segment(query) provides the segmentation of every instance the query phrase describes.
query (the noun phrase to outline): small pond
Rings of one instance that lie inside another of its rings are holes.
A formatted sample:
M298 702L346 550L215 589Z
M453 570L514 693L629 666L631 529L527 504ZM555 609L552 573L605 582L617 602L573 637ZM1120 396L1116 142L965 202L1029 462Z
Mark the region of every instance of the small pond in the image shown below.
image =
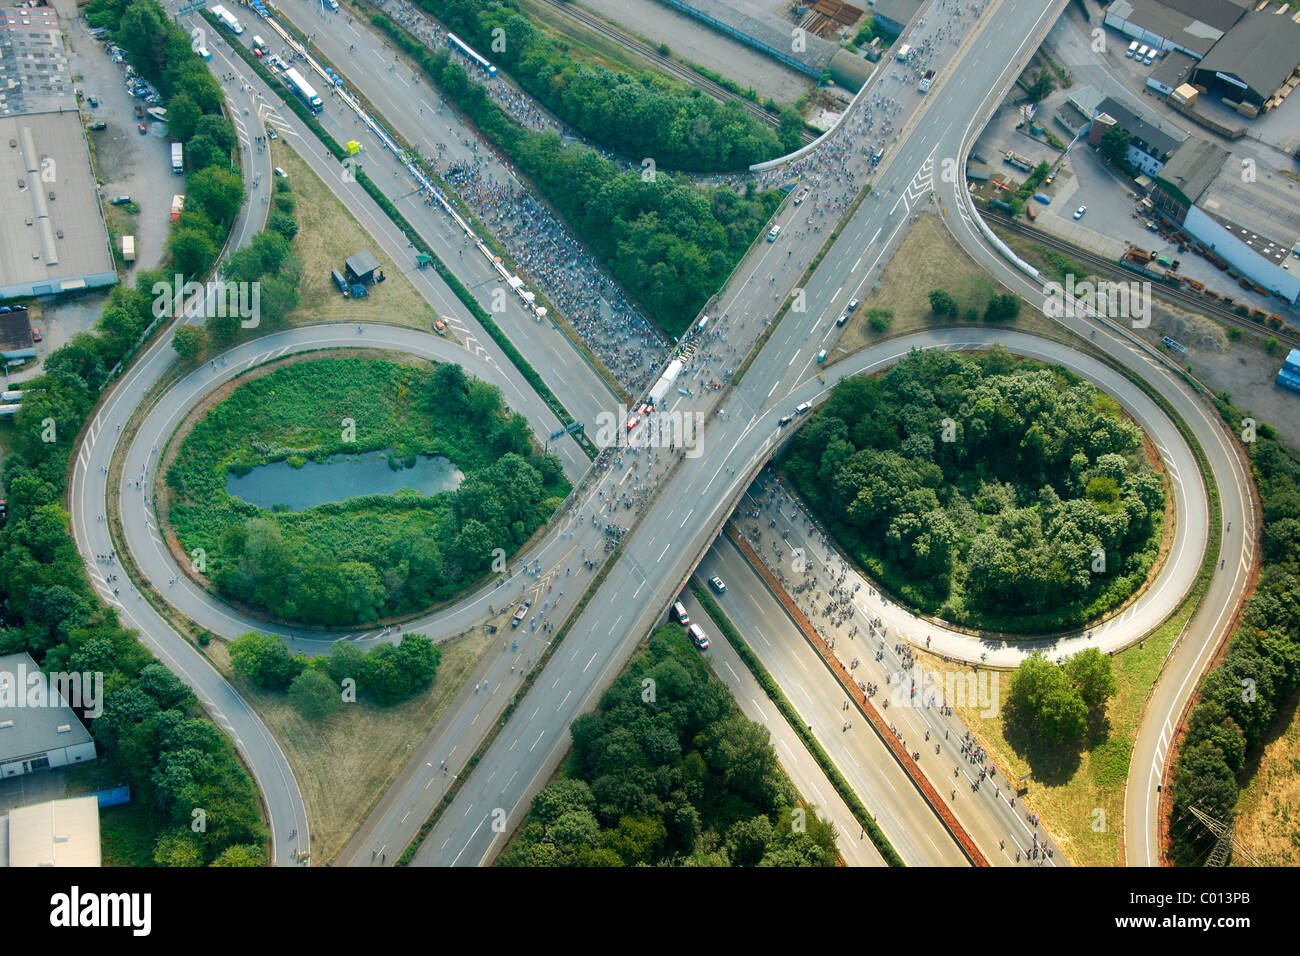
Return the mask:
M241 477L228 472L226 483L228 493L256 506L270 510L280 505L292 511L305 510L324 503L339 502L355 497L374 494L393 494L406 488L427 496L458 488L465 475L443 456L420 456L412 468L391 469L387 452L378 451L357 455L334 455L322 462L307 461L301 468L294 468L286 460L256 467Z

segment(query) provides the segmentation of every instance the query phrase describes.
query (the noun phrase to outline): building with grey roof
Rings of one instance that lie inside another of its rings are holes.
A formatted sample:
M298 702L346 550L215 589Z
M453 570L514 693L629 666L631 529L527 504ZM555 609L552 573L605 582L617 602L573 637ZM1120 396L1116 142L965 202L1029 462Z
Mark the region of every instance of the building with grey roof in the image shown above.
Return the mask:
M1193 70L1192 82L1230 100L1248 103L1260 110L1266 109L1275 96L1287 86L1300 67L1300 26L1290 16L1269 12L1259 12L1246 17L1224 36Z
M1127 159L1130 164L1150 176L1156 176L1182 140L1178 137L1141 117L1111 97L1107 97L1098 104L1089 138L1090 145L1097 147L1105 130L1112 126L1118 126L1127 132L1130 138Z
M1166 97L1186 81L1196 63L1193 58L1178 50L1172 50L1165 55L1150 73L1145 85Z
M0 776L5 778L96 759L96 751L92 738L62 694L59 686L46 677L28 654L20 653L0 657Z
M1157 177L1150 197L1157 211L1249 279L1292 304L1300 304L1300 184L1260 167L1248 158L1241 164L1229 161L1229 153L1214 144L1191 137L1174 152Z
M118 280L80 112L73 109L56 112L0 116L0 298L45 295L113 284Z
M886 32L896 37L903 33L907 25L920 9L923 0L867 0L873 20Z
M1203 58L1224 35L1228 28L1214 25L1230 20L1230 8L1236 7L1238 18L1245 8L1229 2L1216 5L1205 2L1188 2L1180 4L1186 9L1178 9L1174 3L1157 0L1115 0L1106 7L1103 23L1128 37L1161 51L1179 50L1196 59ZM1188 11L1200 8L1199 13L1210 16L1210 22Z
M98 799L93 795L44 802L13 809L3 819L3 841L6 855L2 865L13 867L100 867L102 862L101 852Z
M807 31L795 35L796 26L774 17L760 17L740 11L719 0L659 0L667 6L698 20L721 33L760 51L799 72L817 79L829 72L834 82L855 92L863 85L870 74L871 67L868 62L835 44Z
M53 7L20 7L0 6L0 115L77 108L71 71L61 35L57 14Z

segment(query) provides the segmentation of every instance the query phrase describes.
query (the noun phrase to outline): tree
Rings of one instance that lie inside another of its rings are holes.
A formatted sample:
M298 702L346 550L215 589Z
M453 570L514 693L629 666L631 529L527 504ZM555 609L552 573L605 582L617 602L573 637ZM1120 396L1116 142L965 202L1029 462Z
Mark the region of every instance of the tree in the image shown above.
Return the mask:
M216 245L206 233L190 228L179 228L172 231L168 241L169 247L178 271L188 277L199 275L205 271L215 258L217 250Z
M284 641L279 636L251 632L230 643L229 652L235 670L261 687L279 690L286 689L302 669L303 663L290 655Z
M1082 738L1086 725L1087 709L1080 693L1068 680L1063 669L1046 660L1040 653L1035 653L1025 660L1012 676L1008 696L1008 708L1018 721L1035 728L1049 741L1062 744L1076 742Z
M1106 161L1114 165L1125 165L1131 138L1129 133L1118 125L1114 125L1104 131L1100 137L1099 150Z
M205 864L202 846L187 829L168 830L161 834L156 842L153 858L156 865L169 867L199 867Z
M267 229L272 231L290 241L296 236L299 227L297 221L289 212L277 211L268 218Z
M215 858L211 866L216 867L261 867L266 865L265 855L260 847L246 844L236 844L227 847Z
M172 341L173 347L183 362L191 362L200 357L206 348L207 340L207 332L206 327L186 324L177 325Z
M955 316L958 312L958 305L954 297L945 290L937 289L929 292L929 299L932 312L938 316Z
M1026 92L1028 99L1036 103L1040 102L1046 98L1053 92L1055 85L1050 73L1045 69L1040 71L1035 80L1027 87Z
M1070 657L1065 664L1066 673L1090 711L1097 711L1103 708L1116 691L1117 685L1112 670L1110 656L1102 654L1097 648L1088 648Z
M224 168L209 167L190 174L187 178L186 210L194 208L206 214L214 224L232 223L244 199L244 189L239 175Z
M202 114L194 100L184 91L170 98L167 103L167 120L168 132L172 141L186 143L193 137Z
M325 674L314 668L305 668L289 685L288 695L291 704L306 718L313 721L323 720L336 710L341 701L339 687Z

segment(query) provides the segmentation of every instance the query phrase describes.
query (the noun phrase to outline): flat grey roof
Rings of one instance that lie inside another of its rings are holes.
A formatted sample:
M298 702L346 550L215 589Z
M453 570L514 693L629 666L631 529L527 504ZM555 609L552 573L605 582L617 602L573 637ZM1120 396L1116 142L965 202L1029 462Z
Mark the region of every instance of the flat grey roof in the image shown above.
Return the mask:
M1151 73L1151 77L1165 86L1171 88L1178 87L1191 71L1197 61L1192 57L1180 51L1172 50L1165 55Z
M840 48L835 44L810 33L805 36L806 49L798 52L791 50L791 32L796 26L773 16L758 17L738 10L719 0L658 0L666 5L692 15L707 22L712 21L727 31L732 31L750 39L753 43L785 58L793 60L819 73L828 70L831 59Z
M1163 5L1194 20L1200 21L1225 32L1239 21L1249 8L1251 4L1232 0L1157 0Z
M1192 51L1198 57L1204 56L1223 35L1223 31L1211 25L1165 5L1157 0L1115 0L1106 8L1108 16L1114 16Z
M115 268L80 113L76 109L57 112L0 117L0 285L10 287L32 282L49 282L55 291L81 277L113 272ZM54 182L46 182L43 177L53 174Z
M62 41L57 13L53 7L21 8L6 6L0 8L0 115L29 112L39 112L76 107L71 71Z
M32 347L32 339L29 312L24 308L0 314L0 352L7 352Z
M900 26L905 26L919 10L922 0L876 0L869 5L868 13L878 16Z
M1300 236L1300 183L1273 173L1261 165L1254 167L1255 182L1246 182L1242 176L1242 168L1238 163L1230 161L1216 170L1217 174L1197 204L1200 208L1250 246L1258 254L1279 265L1289 258L1292 247Z
M1159 155L1171 153L1177 148L1181 140L1150 123L1111 97L1105 97L1097 107L1098 112L1110 115L1128 132L1133 139L1148 146Z
M379 268L379 264L375 256L368 250L363 250L348 257L345 261L346 268L356 276L362 276Z
M32 658L26 652L0 657L0 685L10 684L0 696L0 762L6 762L66 747L89 743L92 738L73 710L64 703L60 706L18 706L13 698L25 699L28 675L38 674L44 682L48 699L52 699L50 684ZM63 732L58 729L64 726L69 728Z
M1198 70L1232 75L1248 85L1261 98L1267 99L1286 81L1300 62L1300 26L1288 17L1271 13L1252 13L1225 35L1201 61Z

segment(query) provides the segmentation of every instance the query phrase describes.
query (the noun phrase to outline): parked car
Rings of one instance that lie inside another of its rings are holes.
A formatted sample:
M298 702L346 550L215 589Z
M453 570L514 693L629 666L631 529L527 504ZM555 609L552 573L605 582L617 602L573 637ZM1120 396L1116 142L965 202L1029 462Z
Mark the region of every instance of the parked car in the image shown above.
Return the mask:
M446 336L446 325L440 320L435 319L433 325L434 331L441 336Z
M849 312L844 310L839 316L836 321L836 326L839 327L843 326L846 322L849 316Z
M1073 215L1073 219L1078 220L1082 218L1086 214L1087 210L1087 205L1082 205L1077 208Z
M132 200L129 195L125 195L121 196L117 196L110 201L110 204L120 206L130 204Z
M847 312L851 313L856 310L859 304L859 299L855 298L850 300L846 308Z
M274 167L274 174L279 177L283 178L287 178L287 172L283 168L276 166L278 167Z
M34 342L41 342L43 338L43 335L38 327L32 326L32 336Z
M793 421L793 415L785 415L779 419L779 427L785 427Z
M107 128L105 122L100 121L90 124L88 128L92 131L102 131Z
M716 575L709 578L709 585L716 593L721 594L726 592L726 586L722 579Z
M138 125L138 131L141 135L145 135L147 132L147 124L141 121Z
M89 104L92 109L99 107L99 102L97 98L93 96L88 96L87 100Z
M278 135L273 127L268 125L266 128L267 138L270 140L274 140L278 139Z
M795 413L799 415L803 415L810 411L812 406L809 402L803 402L796 406Z

